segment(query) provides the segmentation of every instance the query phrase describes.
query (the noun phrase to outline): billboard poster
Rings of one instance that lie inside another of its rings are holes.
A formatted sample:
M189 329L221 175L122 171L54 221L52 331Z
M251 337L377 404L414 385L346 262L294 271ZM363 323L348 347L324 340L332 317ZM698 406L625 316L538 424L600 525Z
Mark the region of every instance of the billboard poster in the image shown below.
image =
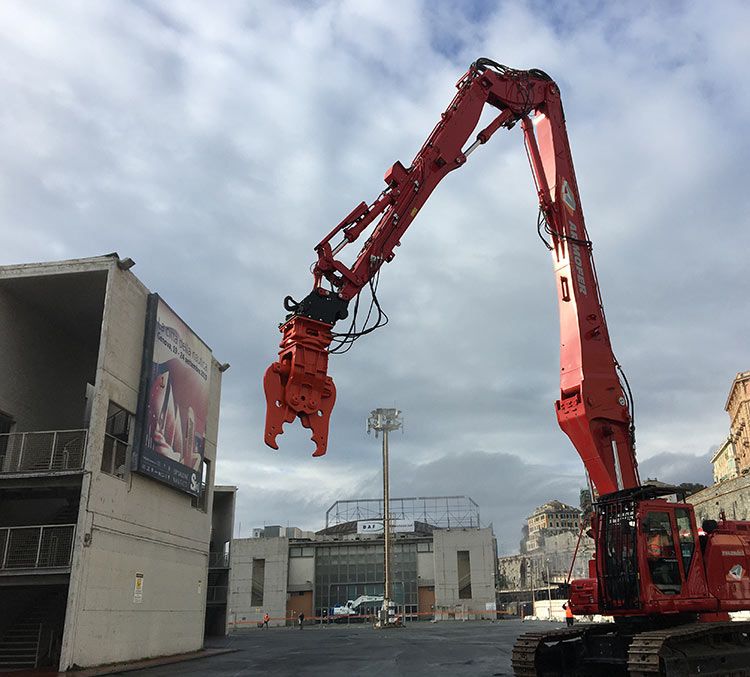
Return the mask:
M146 330L136 429L136 440L133 450L133 470L158 480L193 495L199 495L209 402L211 350L174 312L157 294L151 294L148 299Z

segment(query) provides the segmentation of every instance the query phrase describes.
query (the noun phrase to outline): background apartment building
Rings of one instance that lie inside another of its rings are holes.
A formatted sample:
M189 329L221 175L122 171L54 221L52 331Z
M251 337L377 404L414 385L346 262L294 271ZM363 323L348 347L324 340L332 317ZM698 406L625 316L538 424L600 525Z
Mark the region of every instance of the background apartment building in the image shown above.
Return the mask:
M737 374L731 386L725 408L730 418L730 438L734 445L735 456L738 475L750 474L750 371L746 371Z
M532 552L543 547L545 538L568 531L578 531L581 514L579 509L556 500L552 500L537 508L527 519L527 527L528 533L521 545L521 552Z
M222 370L206 345L155 295L151 294L131 272L132 261L112 255L90 259L0 267L0 610L0 655L5 667L47 665L61 670L194 650L203 646L207 588L222 575L208 572L209 549L227 554L231 528L213 526L217 541L211 549L211 514Z
M713 480L714 484L719 483L738 476L739 474L737 464L736 453L732 436L729 436L719 447L711 460L713 471Z
M581 510L554 499L535 509L522 527L523 538L520 544L520 554L498 558L499 600L506 610L520 613L521 606L526 602L525 613L533 613L531 601L537 595L542 598L564 599L567 595L568 575L572 579L588 577L588 564L594 553L594 540L579 530L583 513L591 508L590 492L584 489L581 493Z

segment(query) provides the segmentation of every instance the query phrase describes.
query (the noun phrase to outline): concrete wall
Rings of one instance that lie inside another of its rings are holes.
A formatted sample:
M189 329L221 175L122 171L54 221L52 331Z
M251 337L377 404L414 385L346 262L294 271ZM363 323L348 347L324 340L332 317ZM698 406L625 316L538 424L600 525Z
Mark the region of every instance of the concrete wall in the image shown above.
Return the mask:
M572 571L572 579L587 578L589 571L589 561L594 555L594 542L592 538L584 534L580 539L577 533L567 532L546 537L541 557L534 559L542 578L546 578L548 565L550 578L554 582L566 582L572 559L578 545L575 562Z
M309 584L314 585L315 577L315 557L289 557L288 582L289 587L302 586Z
M498 569L500 577L500 587L509 590L515 590L527 587L526 572L529 555L512 555L498 558Z
M82 504L87 507L79 515L61 663L63 670L75 665L87 666L200 649L203 639L208 551L211 515L191 507L191 496L130 471L123 480L100 472L107 408L111 400L132 413L137 405L148 290L129 272L122 271L112 262L109 276L86 461L87 473L82 491ZM215 359L211 371L211 391L205 450L213 475L216 453L221 376ZM135 573L143 573L143 598L139 603L134 596ZM208 493L207 505L212 506L212 493ZM213 477L208 477L209 489L213 484Z
M724 481L707 488L688 497L687 501L694 505L698 527L704 519L711 519L718 520L720 512L723 508L729 520L750 520L750 476L743 476Z
M10 289L10 282L2 278L20 272L8 267L0 276L0 359L0 411L13 416L16 422L14 432L74 429L84 428L86 381L94 381L97 358L98 333L84 341L29 303L25 296L18 296L18 279ZM103 290L106 280L106 271L90 271L77 274L81 285L99 285ZM22 280L21 288L28 289L32 299L38 292L38 277L30 275ZM43 282L53 294L57 275L45 275Z
M254 627L267 611L272 618L271 625L283 625L287 604L287 584L289 573L289 539L281 537L269 538L235 539L232 543L232 563L228 604L229 630ZM264 593L262 606L253 606L251 596L253 559L265 559Z
M482 529L455 529L435 530L433 536L435 571L435 608L463 606L467 610L480 611L485 609L485 603L495 603L495 574L497 558L494 543L494 538L491 527ZM458 599L458 588L457 553L460 550L468 550L470 554L471 587L472 599Z
M421 552L417 551L417 571L418 581L435 581L435 559L434 552ZM423 585L421 582L418 584Z

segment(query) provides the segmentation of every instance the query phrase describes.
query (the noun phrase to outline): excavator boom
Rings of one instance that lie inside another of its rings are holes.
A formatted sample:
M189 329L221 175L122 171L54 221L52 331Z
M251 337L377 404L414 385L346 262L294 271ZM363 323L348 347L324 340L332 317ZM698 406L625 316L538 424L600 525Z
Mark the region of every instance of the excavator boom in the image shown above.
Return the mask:
M303 426L311 430L317 457L326 453L329 423L337 390L326 370L333 341L349 341L371 330L357 332L353 321L348 333L336 334L334 325L348 317L350 302L369 286L379 312L374 285L383 264L392 261L403 236L435 188L447 174L463 166L472 152L488 141L497 130L521 125L537 190L543 236L552 254L559 298L561 339L561 386L556 408L559 423L581 456L596 490L601 494L639 485L629 402L619 378L601 302L572 161L558 87L544 71L512 69L487 59L478 59L457 82L458 92L407 169L398 161L385 174L386 187L372 203L361 202L316 245L312 292L298 303L288 296L284 302L289 314L280 328L283 335L278 360L268 368L264 381L267 404L265 442L274 449L285 424L299 418ZM362 237L365 241L352 265L346 266L338 255ZM477 132L481 114L488 104L499 112L489 125ZM476 138L466 147L473 133Z
M371 204L359 203L316 247L312 292L298 303L288 296L283 303L289 314L281 326L282 336L278 360L268 368L264 381L267 404L265 442L275 449L284 425L297 419L312 432L316 456L325 455L336 390L328 371L328 356L386 322L375 292L382 264L392 261L403 236L437 185L448 173L463 166L471 154L501 128L521 127L539 199L538 232L552 255L560 319L560 393L555 405L558 422L580 455L597 494L590 526L596 547L589 578L571 581L569 605L575 615L606 613L622 622L524 634L516 641L512 661L516 675L624 674L669 677L745 674L750 661L750 623L729 623L729 612L750 609L750 522L704 521L700 536L693 507L682 496L676 501L665 498L681 489L640 484L635 455L632 397L612 350L570 151L558 86L541 70L513 70L487 59L478 59L459 81L457 94L408 168L397 162L385 173L386 187ZM340 253L362 237L363 245L349 267L341 261ZM368 287L373 298L364 324L358 321L362 292ZM491 124L475 132L486 104L499 111ZM334 328L351 313L352 318L346 332Z

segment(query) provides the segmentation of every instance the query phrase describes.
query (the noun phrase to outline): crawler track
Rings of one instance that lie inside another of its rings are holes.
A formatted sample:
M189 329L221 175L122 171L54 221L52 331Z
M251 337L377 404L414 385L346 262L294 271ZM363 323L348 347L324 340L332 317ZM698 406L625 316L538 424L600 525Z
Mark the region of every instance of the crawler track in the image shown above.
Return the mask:
M597 677L601 676L658 677L750 677L750 622L727 622L723 623L691 623L671 628L647 631L629 635L613 624L583 625L570 629L526 633L517 640L512 653L512 666L516 677Z
M695 623L676 628L640 633L633 638L628 651L628 665L630 677L687 677L711 675L726 677L750 677L750 622L727 622L723 623Z

